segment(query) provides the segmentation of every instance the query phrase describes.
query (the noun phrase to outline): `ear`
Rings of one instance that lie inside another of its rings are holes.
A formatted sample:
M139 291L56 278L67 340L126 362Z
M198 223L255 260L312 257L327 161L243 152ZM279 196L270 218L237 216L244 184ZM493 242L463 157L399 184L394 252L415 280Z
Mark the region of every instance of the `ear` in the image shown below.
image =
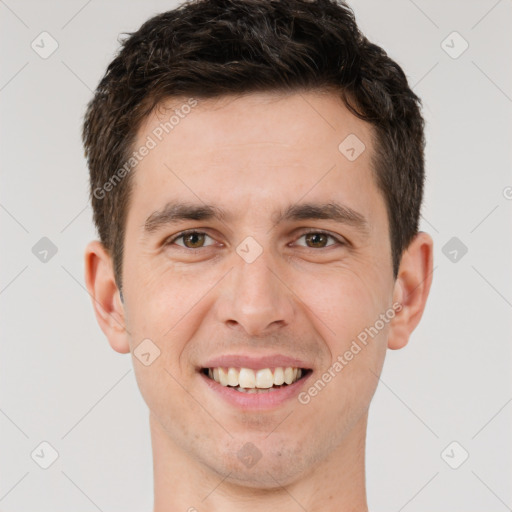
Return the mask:
M126 353L130 352L128 334L125 323L124 307L120 299L120 294L115 281L111 256L101 242L93 241L87 245L85 253L85 280L88 291L92 298L93 306L98 323L108 340L112 348L119 353Z
M388 340L388 348L394 350L402 348L407 344L411 334L418 324L423 314L431 285L433 268L433 240L427 233L419 232L404 252L402 256L393 294L393 303L398 303L402 305L391 322Z

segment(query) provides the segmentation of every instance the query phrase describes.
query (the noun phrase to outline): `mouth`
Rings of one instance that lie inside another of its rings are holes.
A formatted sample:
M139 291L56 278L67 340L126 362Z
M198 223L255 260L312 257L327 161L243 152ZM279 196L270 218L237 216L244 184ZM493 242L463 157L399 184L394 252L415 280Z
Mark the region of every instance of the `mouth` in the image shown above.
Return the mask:
M312 373L312 369L286 366L288 367L278 367L254 369L243 367L219 367L201 368L201 373L211 380L226 388L242 393L253 394L262 394L276 392L284 388L291 386L299 381L306 379Z

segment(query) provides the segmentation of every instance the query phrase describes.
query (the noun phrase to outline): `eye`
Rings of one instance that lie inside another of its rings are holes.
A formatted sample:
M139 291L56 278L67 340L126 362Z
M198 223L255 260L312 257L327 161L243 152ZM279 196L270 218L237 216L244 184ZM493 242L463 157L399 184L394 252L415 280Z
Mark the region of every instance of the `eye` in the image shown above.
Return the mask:
M213 241L213 240L209 235L204 232L195 230L188 230L177 234L165 242L165 245L171 246L175 244L186 249L201 249L213 245L213 243L205 245L205 239L208 238ZM306 245L298 244L304 247L315 249L319 249L332 246L333 245L346 245L346 243L341 239L327 232L319 230L312 230L302 234L299 239L305 238ZM329 244L327 240L332 239L334 242ZM182 243L177 243L178 239L182 241Z
M182 239L184 244L176 244L187 249L199 249L205 247L204 242L206 237L212 239L206 233L198 231L192 230L182 232L165 242L165 245L172 245L178 240Z
M317 230L315 231L310 231L301 235L298 239L305 238L307 244L313 244L311 245L306 245L306 247L311 248L320 248L329 247L333 245L345 245L345 243L340 239L326 232ZM329 238L335 241L331 244L326 244Z

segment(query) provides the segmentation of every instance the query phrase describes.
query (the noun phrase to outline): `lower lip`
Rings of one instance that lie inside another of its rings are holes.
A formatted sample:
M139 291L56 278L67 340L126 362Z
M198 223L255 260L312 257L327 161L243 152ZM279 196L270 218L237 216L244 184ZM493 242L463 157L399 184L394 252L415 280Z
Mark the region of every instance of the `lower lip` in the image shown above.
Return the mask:
M237 391L233 387L224 386L199 371L199 375L211 390L217 393L230 404L243 410L260 410L273 409L279 407L287 401L297 397L301 389L312 374L311 371L305 376L292 384L284 386L273 391L254 393L249 393Z

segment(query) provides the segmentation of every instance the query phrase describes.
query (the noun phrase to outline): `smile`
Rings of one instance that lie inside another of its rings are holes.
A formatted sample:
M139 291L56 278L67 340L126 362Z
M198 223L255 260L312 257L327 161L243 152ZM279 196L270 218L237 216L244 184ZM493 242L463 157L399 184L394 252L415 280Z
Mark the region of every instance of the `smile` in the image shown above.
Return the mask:
M251 393L262 393L275 391L285 386L290 385L303 378L309 370L295 367L287 367L265 368L257 370L249 368L237 368L231 367L227 368L219 367L213 368L204 368L202 372L211 379L225 387L230 387L240 392Z
M236 353L219 355L204 361L196 367L202 382L206 385L205 393L215 401L219 399L224 403L243 411L270 411L283 406L288 402L298 399L299 394L313 373L313 361L304 360L288 355L276 353L257 353Z

